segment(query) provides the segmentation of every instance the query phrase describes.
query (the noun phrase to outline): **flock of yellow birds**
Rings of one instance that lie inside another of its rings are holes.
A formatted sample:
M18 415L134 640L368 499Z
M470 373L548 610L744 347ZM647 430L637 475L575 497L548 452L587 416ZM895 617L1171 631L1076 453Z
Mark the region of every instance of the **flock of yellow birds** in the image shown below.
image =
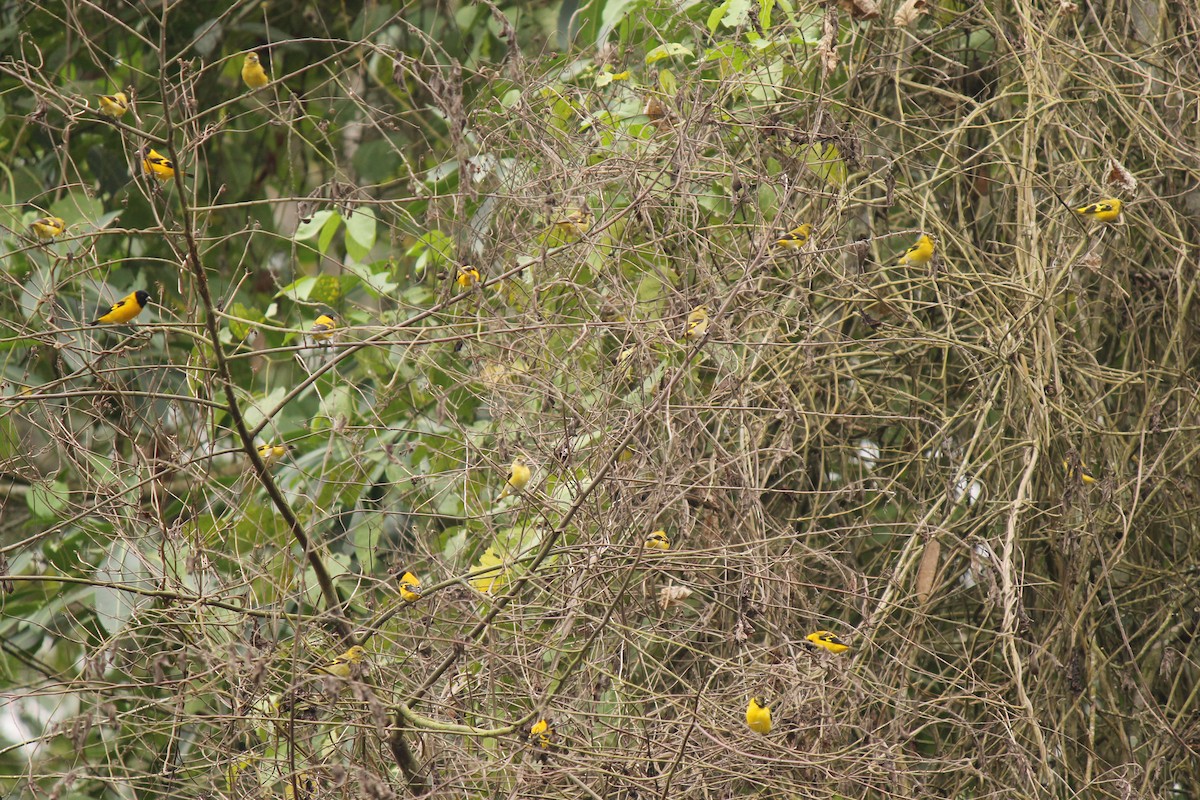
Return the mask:
M151 299L145 290L137 290L108 308L92 324L127 324L139 315ZM312 673L348 678L365 657L365 648L356 645L327 663L313 668ZM571 208L551 221L554 227L567 234L578 236L588 233L595 219L588 208ZM144 174L163 182L173 179L177 171L187 177L170 159L149 148L140 151ZM505 483L497 502L524 490L531 480L532 470L525 456L519 454L511 463ZM772 728L771 704L760 696L750 697L746 712L746 723L753 732L768 734ZM1107 199L1073 209L1081 216L1100 223L1112 223L1120 218L1123 203L1118 199ZM938 252L935 240L927 234L923 234L900 258L897 265L920 266L929 264ZM248 89L259 90L271 82L256 52L245 54L241 76ZM709 328L709 309L702 304L691 309L686 320L683 339L690 342L702 338ZM51 242L65 232L68 227L61 217L47 216L35 220L29 227L39 242ZM790 229L775 240L775 245L783 249L800 250L808 244L812 235L812 224L805 223ZM806 636L807 645L836 654L846 652L850 646L833 632L820 630ZM545 751L553 750L555 731L547 719L540 719L529 728L529 739L535 748ZM118 120L129 110L128 97L122 92L98 97L100 114ZM406 603L416 603L422 596L420 580L411 572L406 572L399 578L399 593ZM309 333L315 340L324 341L332 337L339 326L328 313L318 317ZM257 450L261 459L268 468L276 463L292 448L288 445L264 444ZM481 275L475 267L463 265L458 268L456 282L461 289L470 290L481 282ZM664 530L655 530L646 536L642 546L654 550L670 550L670 540Z

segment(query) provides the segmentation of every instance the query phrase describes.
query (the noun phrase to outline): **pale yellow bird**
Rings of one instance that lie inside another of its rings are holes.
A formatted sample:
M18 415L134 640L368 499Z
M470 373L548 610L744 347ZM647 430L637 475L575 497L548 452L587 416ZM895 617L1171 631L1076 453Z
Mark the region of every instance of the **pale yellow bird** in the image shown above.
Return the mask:
M241 76L246 86L252 90L260 89L270 83L270 78L265 71L257 54L253 51L246 54L241 70Z
M911 246L899 260L898 265L922 266L927 264L933 259L936 249L935 239L926 234L922 234L915 244Z
M591 227L595 218L589 207L576 207L566 209L553 219L554 226L564 233L579 236L585 234Z
M801 249L808 243L812 230L812 224L805 223L793 228L780 236L775 241L776 246L787 249Z
M686 325L683 337L684 341L692 341L697 339L704 335L708 328L709 324L709 314L707 306L703 305L699 305L692 309L687 318Z
M258 447L258 453L265 466L270 467L280 460L288 452L293 449L291 445L283 445L264 443Z
M524 456L518 455L514 459L510 467L506 482L499 497L497 498L497 502L512 494L523 491L528 484L532 476L532 472Z
M363 647L355 645L328 663L315 667L310 671L317 674L325 674L347 679L351 676L353 667L361 663L366 655Z
M51 216L47 216L34 220L30 225L31 230L40 241L48 241L53 239L63 233L66 228L66 223L61 217Z
M647 535L644 541L643 546L648 549L656 549L666 551L670 549L670 542L668 537L664 530L656 530Z
M127 97L124 92L116 92L111 95L98 95L98 103L101 114L110 118L115 119L122 117L128 110L129 106Z

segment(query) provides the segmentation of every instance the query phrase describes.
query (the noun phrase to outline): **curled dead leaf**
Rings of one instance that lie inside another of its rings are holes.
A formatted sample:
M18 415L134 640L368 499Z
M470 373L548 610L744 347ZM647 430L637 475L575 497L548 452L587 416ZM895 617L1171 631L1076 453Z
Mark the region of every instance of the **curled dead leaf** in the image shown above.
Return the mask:
M840 4L843 9L850 14L853 19L874 19L880 17L880 9L878 3L873 0L840 0Z
M917 572L916 585L916 594L919 604L925 605L931 596L938 570L941 546L936 538L931 538L925 543Z
M686 587L675 585L664 587L659 593L659 605L664 610L668 610L677 605L681 604L692 594L692 590Z
M1138 184L1136 179L1130 171L1123 165L1115 160L1110 160L1108 163L1109 170L1106 181L1109 185L1118 187L1131 194L1136 193Z
M899 27L906 27L913 23L922 14L927 12L927 0L906 0L899 8L893 18L893 23Z

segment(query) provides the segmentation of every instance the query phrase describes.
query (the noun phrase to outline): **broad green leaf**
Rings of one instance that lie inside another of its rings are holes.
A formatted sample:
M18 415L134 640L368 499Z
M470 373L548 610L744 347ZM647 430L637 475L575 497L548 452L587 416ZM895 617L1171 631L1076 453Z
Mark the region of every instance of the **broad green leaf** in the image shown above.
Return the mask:
M332 224L336 231L336 226L340 224L341 217L332 210L323 210L315 212L307 221L301 223L297 228L293 238L299 242L317 237L327 224Z
M653 49L645 56L645 64L651 64L664 59L677 56L694 57L694 51L690 48L680 43L668 43L657 46Z
M33 514L40 519L48 520L57 518L68 505L69 486L65 483L57 480L49 482L38 482L31 485L26 496L27 505Z
M825 181L836 186L844 185L848 176L848 171L838 149L835 145L823 145L819 143L813 143L806 148L803 156L805 165Z
M363 206L356 209L346 220L346 246L347 254L356 261L362 261L366 259L376 241L376 219L374 209L368 206Z

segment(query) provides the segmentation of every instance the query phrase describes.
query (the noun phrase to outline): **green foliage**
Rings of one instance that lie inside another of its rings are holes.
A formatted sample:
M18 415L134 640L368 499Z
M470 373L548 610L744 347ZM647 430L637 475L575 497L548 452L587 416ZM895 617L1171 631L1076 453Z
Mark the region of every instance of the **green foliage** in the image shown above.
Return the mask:
M0 666L15 702L0 731L0 785L59 797L278 796L302 773L323 796L466 795L773 797L1163 796L1196 784L1195 501L1194 279L1196 35L1166 4L902 3L846 2L348 3L241 0L232 4L16 4L1 14L0 280ZM154 302L132 325L91 327L95 310L144 287ZM1122 225L1089 226L1068 209L1105 195L1127 202ZM355 642L369 655L348 681L308 671ZM170 155L191 176L161 183L142 174L141 146ZM745 729L748 694L771 698L776 728L765 739ZM835 629L854 649L835 658L802 649L805 632ZM523 454L535 468L528 490L497 502L509 463ZM918 268L896 260L922 232L937 239L938 258ZM118 123L96 114L96 95L124 89L134 102ZM536 753L522 735L536 719L553 719L555 749ZM274 81L250 93L239 71L253 49ZM53 242L35 241L29 223L50 213L69 225ZM814 226L809 245L786 252L775 239L802 221ZM422 579L422 599L404 602L395 579L408 570ZM700 304L710 312L704 336L684 338L685 319ZM646 532L666 529L670 551L643 548Z

